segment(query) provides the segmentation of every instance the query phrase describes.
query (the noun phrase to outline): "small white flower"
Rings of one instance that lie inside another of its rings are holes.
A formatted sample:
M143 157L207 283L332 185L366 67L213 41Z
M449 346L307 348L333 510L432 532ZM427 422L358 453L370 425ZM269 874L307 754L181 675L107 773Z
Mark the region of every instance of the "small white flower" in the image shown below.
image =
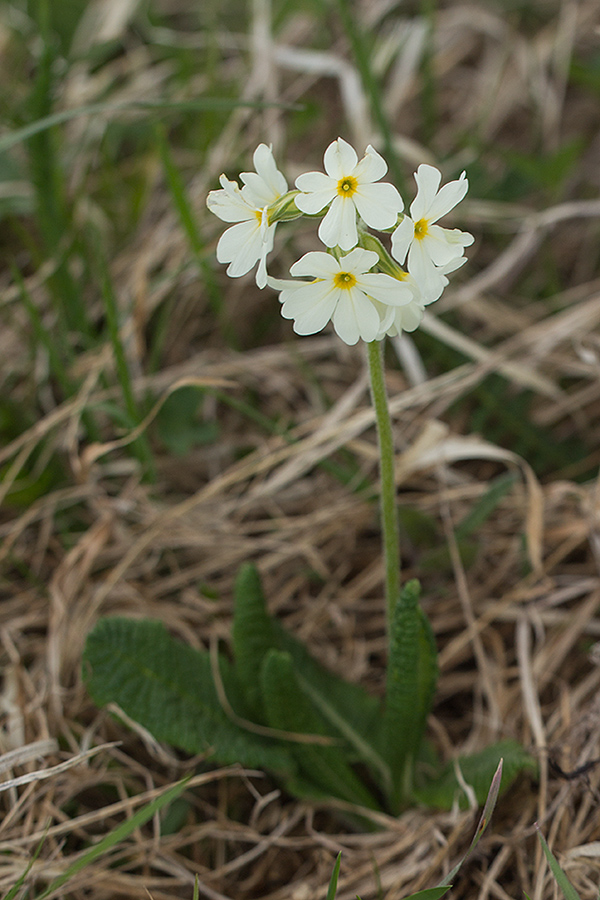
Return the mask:
M360 339L369 342L383 336L391 323L395 308L411 303L411 290L390 275L368 272L379 260L377 252L357 248L339 261L329 254L321 251L308 252L290 268L291 275L313 276L312 282L268 279L269 285L281 291L282 314L285 319L294 319L294 332L304 335L318 333L331 320L338 336L347 344L354 345Z
M401 285L410 292L410 300L407 304L400 307L390 307L393 315L384 317L382 309L382 327L377 339L380 339L385 335L393 336L405 332L414 332L418 327L423 317L426 304L419 286L413 276L408 273L403 273L398 279Z
M397 223L398 214L403 210L403 202L396 188L388 183L375 183L387 172L387 163L370 144L367 148L364 157L359 163L355 150L340 137L329 145L324 155L324 166L327 174L316 172L303 173L296 180L296 186L300 192L295 199L296 206L304 213L315 214L331 204L319 227L318 236L328 248L338 246L345 251L355 248L358 242L356 219L357 212L368 226L380 230L391 228Z
M245 186L240 189L236 182L228 180L224 174L219 177L223 190L210 191L207 198L207 207L223 221L237 223L223 233L217 245L217 260L222 263L229 263L227 274L231 277L239 277L249 272L258 261L256 283L261 289L267 285L266 258L273 247L276 224L269 224L268 209L279 197L287 192L287 182L276 166L271 149L264 144L259 144L253 156L256 172L243 172L240 177Z
M468 189L468 182L464 171L458 180L445 184L440 190L441 173L434 167L422 163L415 174L418 190L410 209L410 216L405 216L392 236L392 254L396 260L403 264L408 255L408 268L419 284L425 296L440 295L445 282L440 283L439 268L463 256L465 247L470 246L474 240L472 235L458 229L448 230L434 223L456 206L464 197Z
M425 311L425 307L439 299L449 281L446 276L459 268L467 262L467 258L463 256L450 261L445 265L437 268L437 280L431 284L435 287L428 294L424 294L416 279L408 272L398 273L397 277L412 293L411 301L407 305L392 308L393 315L391 319L382 323L382 330L378 336L378 340L386 334L390 336L398 335L402 332L412 332L416 330L421 322Z

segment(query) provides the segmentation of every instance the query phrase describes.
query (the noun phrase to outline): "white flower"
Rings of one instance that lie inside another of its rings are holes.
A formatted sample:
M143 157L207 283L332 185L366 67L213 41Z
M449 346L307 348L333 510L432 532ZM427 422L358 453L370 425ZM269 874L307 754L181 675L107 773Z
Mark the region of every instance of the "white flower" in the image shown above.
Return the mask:
M287 182L276 166L271 149L264 144L259 144L253 156L256 172L243 172L240 177L245 186L240 189L236 182L228 180L224 174L219 177L223 190L210 191L207 198L207 207L224 221L237 223L223 233L217 245L217 260L222 263L229 263L227 274L232 277L239 277L249 272L258 261L256 281L260 289L267 285L266 257L272 249L276 224L269 224L268 208L283 194L287 193Z
M332 255L321 251L308 252L290 268L291 275L314 276L312 281L294 281L269 278L267 283L280 291L283 318L294 320L294 332L303 335L318 333L331 320L338 336L349 345L356 344L359 339L369 342L383 336L390 325L396 308L411 303L411 290L388 274L368 272L379 260L377 252L356 248L338 262Z
M386 319L382 318L382 328L377 338L381 339L386 334L392 336L399 334L403 331L408 332L414 332L419 326L424 314L424 309L426 304L416 279L408 273L402 273L399 279L400 283L410 292L410 300L406 305L390 308L393 314Z
M327 174L316 172L303 173L296 180L296 186L300 192L295 199L296 206L304 213L317 214L328 204L332 204L320 224L318 236L328 248L338 246L345 251L356 247L358 240L356 221L357 212L368 226L380 230L391 228L397 223L398 214L403 210L403 202L396 188L388 183L374 183L387 172L387 163L370 144L367 148L364 157L359 161L353 148L341 137L329 145L324 155L324 166Z
M408 272L398 272L396 277L412 292L411 300L407 305L392 308L393 315L391 319L383 324L378 339L380 339L386 334L390 336L398 335L402 332L414 332L420 324L427 306L439 299L449 281L446 276L459 268L468 261L463 255L436 269L439 277L435 283L435 289L428 294L424 294L416 279Z
M456 206L464 197L468 189L468 182L464 171L458 180L445 184L440 190L441 173L434 167L422 163L415 174L418 190L410 209L410 216L405 216L392 236L392 254L396 260L403 264L408 255L408 270L416 278L425 296L440 295L444 285L440 283L439 268L463 256L465 248L475 241L472 235L457 229L449 230L434 224L443 216Z

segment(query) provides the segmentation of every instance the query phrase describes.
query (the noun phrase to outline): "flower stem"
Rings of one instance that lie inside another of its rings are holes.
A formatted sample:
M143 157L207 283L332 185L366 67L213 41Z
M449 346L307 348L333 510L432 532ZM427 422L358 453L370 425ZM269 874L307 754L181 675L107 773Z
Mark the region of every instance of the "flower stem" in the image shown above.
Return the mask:
M371 386L371 394L376 417L380 456L380 500L382 531L385 566L385 579L388 634L391 628L393 614L400 595L400 576L401 568L399 530L394 471L394 450L391 423L384 377L383 352L384 341L375 341L367 343Z

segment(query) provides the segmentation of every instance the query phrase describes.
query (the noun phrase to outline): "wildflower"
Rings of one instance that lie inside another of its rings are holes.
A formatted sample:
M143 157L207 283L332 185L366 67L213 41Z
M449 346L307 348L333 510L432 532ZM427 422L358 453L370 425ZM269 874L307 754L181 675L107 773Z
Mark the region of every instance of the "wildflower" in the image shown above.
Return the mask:
M338 336L347 344L354 345L360 339L369 342L383 336L391 325L395 309L411 302L412 296L411 290L396 279L386 274L368 272L378 261L377 252L357 248L339 260L329 254L321 251L308 252L290 268L291 275L313 276L313 281L300 281L268 279L269 286L279 289L283 318L294 320L294 332L303 335L318 333L331 320Z
M441 173L434 167L422 163L415 174L418 190L410 209L410 216L405 216L392 235L392 256L402 264L408 256L408 269L418 282L425 295L435 294L439 288L439 268L463 256L465 247L470 246L474 240L472 235L458 229L448 230L434 223L456 206L464 197L468 189L468 182L464 171L458 180L445 184L440 190Z
M398 267L394 267L394 275L411 293L411 299L408 304L398 307L391 307L392 315L382 323L382 329L377 339L381 339L385 335L393 336L398 335L402 332L414 332L420 324L427 306L439 299L449 281L446 276L466 263L467 259L463 256L452 260L444 266L438 267L436 272L437 280L433 282L429 293L424 293L421 287L416 280L409 272L405 272Z
M217 260L222 263L229 263L227 274L231 277L239 277L247 273L258 263L256 278L257 285L261 288L267 285L266 258L273 246L276 223L269 223L269 207L287 192L287 183L284 176L277 168L270 148L260 143L253 156L256 172L243 172L240 177L244 185L241 189L235 181L229 181L224 174L220 176L221 190L211 191L207 198L207 207L223 221L237 223L224 232L217 245Z
M296 180L296 186L300 192L295 199L297 208L308 214L315 214L331 204L319 227L318 236L328 248L338 246L346 252L357 246L358 240L356 219L357 213L368 226L381 230L394 227L403 208L403 202L396 188L388 183L375 183L387 172L387 163L370 144L367 148L364 156L360 163L353 148L340 137L329 145L324 155L324 166L327 174L316 172L303 173Z

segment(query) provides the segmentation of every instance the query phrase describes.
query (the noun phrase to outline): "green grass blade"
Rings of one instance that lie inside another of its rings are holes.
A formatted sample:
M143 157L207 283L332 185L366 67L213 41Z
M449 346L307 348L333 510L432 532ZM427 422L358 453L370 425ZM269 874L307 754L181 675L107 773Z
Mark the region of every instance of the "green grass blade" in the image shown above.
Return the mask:
M203 98L198 100L176 103L169 101L135 101L116 103L103 103L89 104L47 115L42 115L39 119L0 138L0 153L17 145L42 132L55 126L83 116L92 117L99 115L136 111L164 115L170 115L183 112L197 112L205 110L229 110L241 107L260 109L271 108L296 109L296 105L244 101L213 98Z
M121 336L118 306L109 271L101 249L98 249L96 262L99 270L101 289L109 335L113 350L117 375L120 385L127 413L132 426L138 425L142 418L138 410L129 369ZM132 448L144 469L146 475L155 481L154 462L149 443L145 434L141 434L132 444Z
M42 900L58 889L77 873L124 840L138 828L148 821L158 810L178 797L185 790L189 777L177 783L124 821L78 859L50 884L36 900Z
M330 880L326 897L326 900L335 900L336 893L341 861L341 850L337 856Z
M581 900L580 896L568 879L566 874L560 866L556 858L550 849L536 822L536 828L543 851L555 879L566 900Z
M17 881L9 891L4 898L4 900L13 900L24 883L27 877L40 853L45 839L45 835L40 841L33 855L24 871Z

